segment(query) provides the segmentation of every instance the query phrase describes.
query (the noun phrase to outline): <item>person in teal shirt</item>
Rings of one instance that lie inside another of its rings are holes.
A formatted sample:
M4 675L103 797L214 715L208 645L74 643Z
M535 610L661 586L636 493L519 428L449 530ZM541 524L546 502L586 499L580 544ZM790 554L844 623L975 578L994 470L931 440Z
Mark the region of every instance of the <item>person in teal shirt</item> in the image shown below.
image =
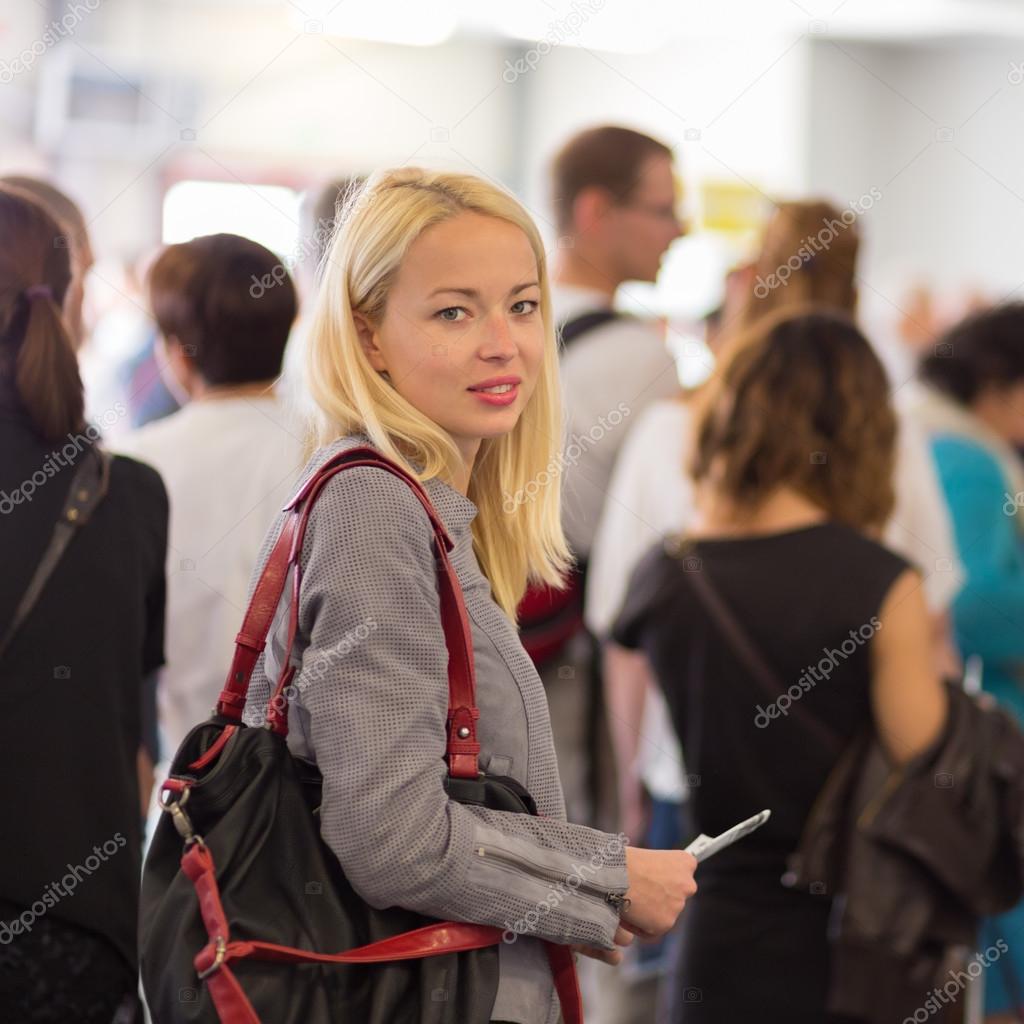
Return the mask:
M983 688L1024 723L1024 467L1017 450L1024 445L1024 303L1014 303L973 314L949 331L920 366L926 388L918 404L918 416L929 433L939 475L949 505L966 578L952 609L956 637L962 656L981 659ZM985 970L986 1024L1004 1024L1024 1020L1024 903L1008 913L985 920L979 941L983 950L1002 939L1009 951Z

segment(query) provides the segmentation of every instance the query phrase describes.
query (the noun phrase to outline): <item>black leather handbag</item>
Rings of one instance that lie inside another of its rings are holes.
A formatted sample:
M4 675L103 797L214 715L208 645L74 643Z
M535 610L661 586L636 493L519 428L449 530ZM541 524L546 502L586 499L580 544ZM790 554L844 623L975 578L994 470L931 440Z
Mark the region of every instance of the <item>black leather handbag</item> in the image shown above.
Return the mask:
M144 866L141 911L141 976L153 1024L217 1021L240 1024L487 1024L497 991L499 927L439 920L397 907L379 910L367 905L355 891L319 831L320 778L315 766L293 757L286 744L288 703L283 695L294 674L287 655L261 728L241 722L250 679L290 572L293 580L288 655L296 634L302 543L311 508L327 479L349 467L373 466L401 477L413 490L433 523L442 620L449 657L449 706L447 720L447 788L451 799L507 811L537 814L532 797L513 779L480 773L477 762L475 683L471 635L458 581L447 555L453 546L419 482L371 448L360 446L329 460L307 481L285 508L290 513L255 589L239 633L228 679L212 718L192 729L179 748L159 797L164 811ZM545 943L566 1024L583 1024L573 956L567 946Z

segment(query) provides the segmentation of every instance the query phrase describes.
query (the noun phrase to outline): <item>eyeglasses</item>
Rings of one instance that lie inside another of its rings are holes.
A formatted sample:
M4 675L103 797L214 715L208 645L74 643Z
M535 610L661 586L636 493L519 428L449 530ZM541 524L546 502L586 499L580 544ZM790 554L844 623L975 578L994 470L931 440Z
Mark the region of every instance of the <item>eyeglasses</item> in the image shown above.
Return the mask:
M658 219L680 226L683 224L683 219L679 214L674 204L669 205L663 204L653 204L637 202L625 202L618 205L625 208L638 210Z

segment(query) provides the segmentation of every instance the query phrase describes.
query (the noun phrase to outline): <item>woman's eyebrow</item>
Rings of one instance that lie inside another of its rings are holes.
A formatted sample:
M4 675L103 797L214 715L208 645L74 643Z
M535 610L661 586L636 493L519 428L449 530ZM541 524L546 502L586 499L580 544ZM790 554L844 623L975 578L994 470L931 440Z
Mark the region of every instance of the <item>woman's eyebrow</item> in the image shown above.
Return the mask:
M476 289L455 287L440 287L431 292L428 298L443 293L452 293L464 295L469 298L478 299L481 295ZM532 287L539 287L538 281L531 281L516 286L511 289L508 294L513 295Z

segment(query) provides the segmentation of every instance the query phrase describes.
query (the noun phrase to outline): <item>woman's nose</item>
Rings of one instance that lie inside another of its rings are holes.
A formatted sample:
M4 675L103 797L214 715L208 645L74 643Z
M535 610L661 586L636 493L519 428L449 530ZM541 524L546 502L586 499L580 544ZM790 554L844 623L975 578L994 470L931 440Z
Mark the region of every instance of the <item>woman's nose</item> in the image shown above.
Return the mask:
M485 358L498 358L511 359L516 353L516 347L507 317L502 312L496 312L487 318L483 330L483 338L481 342L481 355Z

